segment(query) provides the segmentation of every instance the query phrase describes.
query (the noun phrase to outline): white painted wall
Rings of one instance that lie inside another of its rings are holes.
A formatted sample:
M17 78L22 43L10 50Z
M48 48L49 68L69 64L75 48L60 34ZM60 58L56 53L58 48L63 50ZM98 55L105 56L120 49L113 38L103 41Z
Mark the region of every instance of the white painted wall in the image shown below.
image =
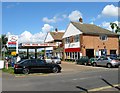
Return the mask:
M46 37L45 42L49 42L54 40L50 33L48 33Z
M80 42L75 42L73 43L65 44L65 48L79 48L80 46Z
M63 38L69 37L75 35L82 34L82 32L75 27L72 23L70 23L64 35L63 34Z

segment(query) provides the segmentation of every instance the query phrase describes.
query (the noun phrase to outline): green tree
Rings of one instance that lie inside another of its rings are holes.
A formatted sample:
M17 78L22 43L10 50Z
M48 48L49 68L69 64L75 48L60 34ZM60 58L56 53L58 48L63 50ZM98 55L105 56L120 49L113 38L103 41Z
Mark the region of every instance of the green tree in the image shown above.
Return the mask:
M3 46L7 44L8 38L7 39L6 35L3 35L1 36L2 40L2 44Z
M120 27L118 26L117 25L115 32L116 33L120 32Z
M120 32L120 27L115 23L110 23L113 33L115 28L115 33L116 33Z

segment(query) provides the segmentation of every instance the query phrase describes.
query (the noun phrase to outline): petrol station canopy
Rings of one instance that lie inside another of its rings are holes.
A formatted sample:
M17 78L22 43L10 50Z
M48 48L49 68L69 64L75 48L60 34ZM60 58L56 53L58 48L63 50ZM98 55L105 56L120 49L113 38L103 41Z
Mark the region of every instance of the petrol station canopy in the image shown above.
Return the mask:
M58 46L54 43L23 43L19 44L19 49L33 49L40 48L53 47Z

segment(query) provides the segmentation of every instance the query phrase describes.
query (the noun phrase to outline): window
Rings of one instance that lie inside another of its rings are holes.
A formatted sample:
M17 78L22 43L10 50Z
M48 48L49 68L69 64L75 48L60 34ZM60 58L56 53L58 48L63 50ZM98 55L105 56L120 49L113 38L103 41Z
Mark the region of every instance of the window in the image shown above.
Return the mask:
M74 42L79 42L79 35L75 35L77 36L74 36Z
M100 40L107 40L107 35L101 35L100 38Z
M67 37L65 40L65 42L66 44L70 42L70 37Z

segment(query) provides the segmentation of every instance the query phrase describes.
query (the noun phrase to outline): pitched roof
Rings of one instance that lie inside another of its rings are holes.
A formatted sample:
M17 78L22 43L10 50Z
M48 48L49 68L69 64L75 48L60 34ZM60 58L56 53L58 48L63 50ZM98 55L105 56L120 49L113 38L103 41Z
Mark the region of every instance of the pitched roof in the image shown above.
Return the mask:
M50 32L50 33L54 40L62 40L62 38L64 34L64 32Z
M92 24L82 24L79 22L71 22L74 26L82 32L84 33L82 34L87 34L100 35L102 34L114 36L114 35L117 36L117 34L113 32L108 30Z

